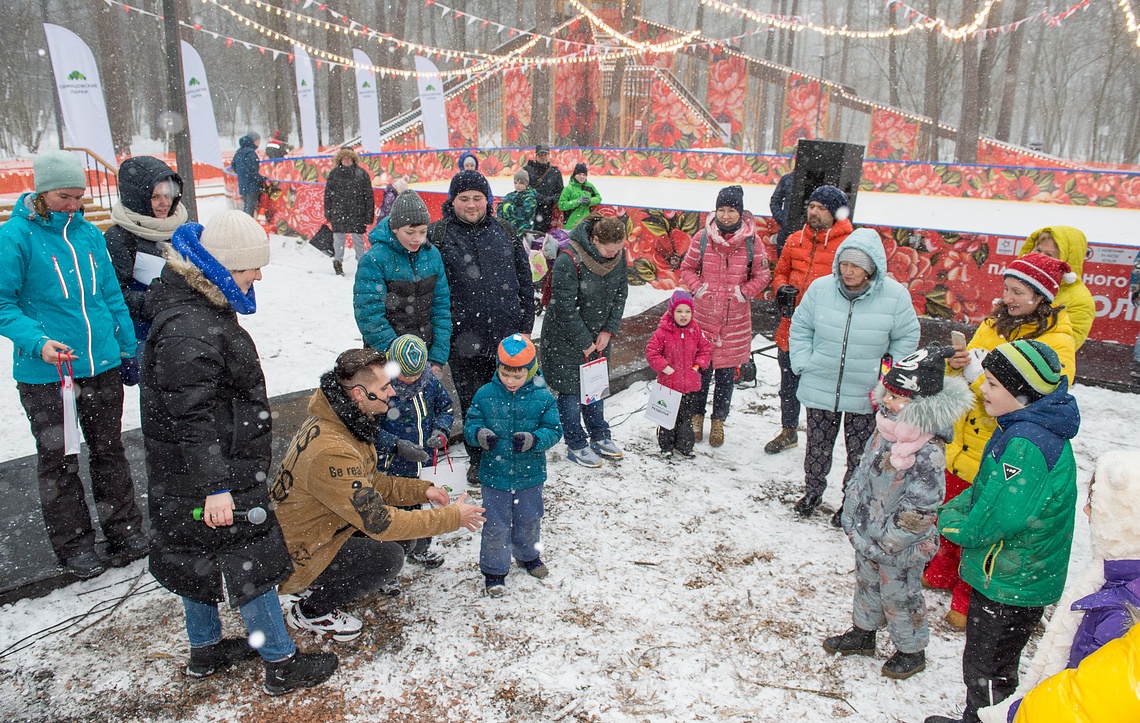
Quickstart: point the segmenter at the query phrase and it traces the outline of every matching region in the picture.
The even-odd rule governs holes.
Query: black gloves
[[[512,448],[515,453],[520,453],[525,452],[533,448],[536,442],[536,438],[533,433],[525,432],[518,432],[513,434],[512,439]]]
[[[407,440],[401,439],[396,442],[396,454],[409,461],[421,464],[427,463],[430,458],[429,454],[421,447]]]
[[[122,383],[126,386],[135,386],[139,384],[140,380],[140,368],[137,356],[130,358],[123,358],[121,361],[120,372]]]

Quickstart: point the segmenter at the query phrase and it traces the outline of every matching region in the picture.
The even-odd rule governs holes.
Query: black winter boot
[[[192,647],[187,672],[189,676],[196,678],[204,678],[212,675],[219,670],[239,662],[259,657],[258,652],[250,646],[245,638],[226,638],[212,645],[200,647]]]
[[[794,510],[797,515],[801,517],[807,517],[811,516],[821,503],[821,496],[809,493],[805,493],[794,505]]]
[[[339,276],[344,276],[343,265],[341,261],[334,261],[332,262],[335,274]]]
[[[867,631],[854,626],[842,635],[827,638],[823,643],[824,649],[831,654],[838,653],[842,655],[859,654],[857,655],[875,656],[876,631]]]
[[[268,695],[277,696],[289,693],[298,688],[315,686],[327,680],[335,671],[338,665],[338,657],[332,653],[304,653],[297,651],[287,660],[265,664],[265,677],[264,690]]]
[[[887,677],[900,680],[906,679],[925,669],[925,655],[923,650],[915,653],[904,653],[899,650],[886,661],[882,669],[882,674]]]

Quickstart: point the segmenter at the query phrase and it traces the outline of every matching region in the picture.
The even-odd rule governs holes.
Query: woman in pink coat
[[[646,347],[646,357],[651,369],[657,372],[657,383],[683,394],[673,429],[657,428],[659,446],[666,457],[671,457],[674,450],[686,458],[692,458],[694,442],[692,416],[698,408],[697,404],[702,384],[701,371],[709,366],[712,350],[697,324],[692,321],[694,302],[690,293],[679,289],[674,292],[667,309]]]
[[[724,187],[718,194],[715,215],[710,215],[703,230],[694,237],[680,269],[681,278],[694,297],[696,322],[712,346],[711,367],[702,371],[702,386],[696,401],[698,405],[693,420],[695,440],[702,440],[704,416],[710,386],[715,376],[715,386],[709,443],[716,448],[724,443],[724,423],[730,408],[736,369],[750,358],[752,335],[750,300],[766,287],[771,277],[763,245],[755,242],[755,222],[751,213],[744,211],[742,186]]]

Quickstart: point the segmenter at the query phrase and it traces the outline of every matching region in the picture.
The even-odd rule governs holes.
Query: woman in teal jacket
[[[34,164],[35,192],[21,195],[8,222],[0,226],[0,333],[14,344],[13,374],[37,444],[39,485],[43,515],[54,552],[73,574],[85,579],[103,573],[105,564],[95,551],[95,535],[75,456],[65,455],[61,433],[64,412],[60,389],[61,376],[68,367],[79,382],[76,397],[78,416],[89,450],[93,494],[113,565],[121,565],[146,555],[148,547],[121,438],[123,383],[138,384],[138,366],[133,325],[101,232],[84,218],[81,206],[86,184],[85,172],[74,154],[55,150],[36,157]]]
[[[808,288],[793,317],[789,337],[789,352],[792,371],[801,377],[796,397],[808,410],[808,448],[805,454],[805,493],[795,506],[797,514],[807,517],[819,506],[826,485],[839,425],[843,421],[847,461],[844,486],[857,467],[867,440],[875,427],[869,394],[876,384],[883,355],[899,360],[917,350],[920,329],[908,289],[888,276],[885,251],[877,231],[863,228],[855,230],[836,250],[832,275],[817,279]],[[831,523],[838,527],[840,512],[836,512]]]
[[[600,194],[592,183],[587,181],[588,169],[585,163],[578,163],[575,167],[570,183],[563,189],[558,202],[558,206],[566,216],[563,226],[567,232],[571,231],[577,224],[590,215],[592,207],[600,204],[602,200]]]
[[[427,238],[428,210],[416,192],[407,189],[397,197],[390,214],[373,228],[369,235],[371,247],[358,264],[354,285],[353,302],[355,317],[365,343],[370,347],[383,351],[401,334],[415,334],[428,345],[428,359],[437,375],[447,363],[450,352],[452,321],[450,291],[440,251]]]

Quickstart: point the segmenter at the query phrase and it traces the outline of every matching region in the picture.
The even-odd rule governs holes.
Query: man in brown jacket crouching
[[[373,444],[380,419],[386,414],[393,393],[383,354],[373,349],[352,349],[339,355],[334,369],[322,375],[320,387],[309,400],[309,415],[292,440],[269,491],[295,570],[280,586],[280,593],[301,595],[285,617],[292,627],[330,634],[338,641],[353,640],[361,634],[362,621],[338,609],[375,592],[394,579],[404,564],[405,547],[400,544],[465,528],[476,531],[484,521],[483,508],[466,503],[466,495],[451,504],[447,492],[426,481],[388,476],[377,471],[377,454]],[[427,503],[438,505],[430,510],[404,511],[397,507]]]

